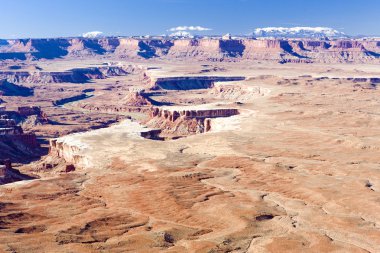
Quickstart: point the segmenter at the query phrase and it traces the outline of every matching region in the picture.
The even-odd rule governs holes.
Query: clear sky
[[[58,37],[75,36],[91,31],[101,31],[106,35],[156,35],[168,33],[168,29],[179,26],[199,26],[212,29],[211,31],[195,32],[199,34],[248,34],[258,27],[277,26],[289,27],[296,26],[322,26],[331,27],[350,35],[380,35],[380,0],[0,0],[0,38]]]

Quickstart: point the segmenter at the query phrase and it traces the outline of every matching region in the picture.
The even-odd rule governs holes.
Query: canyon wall
[[[82,94],[70,97],[60,99],[53,101],[53,105],[57,106],[61,106],[65,104],[81,100],[85,99],[89,97],[86,93],[82,93]]]
[[[0,74],[0,96],[22,96],[24,97],[31,96],[34,94],[34,90],[32,88],[24,87],[26,86],[17,85],[8,81],[7,79],[1,79],[1,78],[5,76],[1,76],[1,72]]]
[[[83,148],[78,145],[75,145],[75,143],[68,143],[64,141],[66,140],[60,139],[53,139],[51,140],[50,141],[50,150],[49,154],[51,155],[55,155],[56,156],[64,159],[66,163],[70,164],[74,164],[79,167],[83,168],[89,164],[89,162],[85,156],[81,155],[80,154]]]
[[[1,145],[0,159],[11,159],[15,161],[25,161],[31,158],[36,156],[39,152],[40,147],[35,134],[33,133],[24,133],[22,127],[17,125],[14,119],[9,119],[7,112],[1,112],[0,117],[0,147]]]
[[[253,102],[256,98],[268,95],[271,92],[270,89],[257,86],[245,85],[242,83],[234,83],[236,82],[228,83],[218,82],[214,84],[213,89],[209,90],[208,94],[214,97],[225,101],[229,100],[232,102]]]
[[[151,131],[142,134],[143,137],[153,139],[179,138],[184,136],[208,132],[212,129],[212,119],[217,118],[234,116],[239,114],[239,110],[231,108],[224,109],[190,109],[192,108],[175,109],[153,108],[151,112],[150,118],[146,124],[149,128],[160,130],[158,131]]]
[[[189,76],[187,77],[171,77],[155,78],[151,79],[151,89],[155,90],[159,89],[174,90],[183,90],[202,89],[212,88],[215,82],[240,81],[245,80],[245,77],[239,76],[225,76],[227,77],[220,76]]]
[[[165,119],[167,119],[173,122],[178,118],[181,117],[188,118],[208,118],[225,117],[229,117],[234,115],[238,115],[239,113],[238,109],[187,109],[179,110],[181,109],[175,110],[174,110],[154,108],[151,113],[151,117],[161,117]]]
[[[215,60],[224,58],[220,49],[220,45],[219,40],[204,39],[200,40],[192,39],[190,40],[174,40],[173,46],[169,49],[168,53],[168,57],[173,58],[200,58],[210,60],[214,59]]]
[[[3,79],[11,83],[31,83],[35,84],[42,83],[85,83],[93,79],[104,79],[110,76],[121,76],[126,75],[129,73],[121,67],[113,66],[108,67],[79,68],[78,68],[67,71],[59,72],[27,71],[0,71],[0,79]]]
[[[344,39],[330,40],[300,39],[250,39],[246,38],[230,40],[204,38],[200,39],[172,39],[168,38],[156,39],[112,38],[89,39],[83,38],[61,38],[59,39],[31,39],[3,40],[0,46],[0,60],[14,59],[25,60],[52,59],[70,57],[101,57],[119,59],[130,59],[134,58],[147,59],[153,58],[174,59],[190,58],[195,60],[208,61],[267,60],[283,63],[290,62],[353,62],[380,63],[380,43],[379,39],[357,40]]]

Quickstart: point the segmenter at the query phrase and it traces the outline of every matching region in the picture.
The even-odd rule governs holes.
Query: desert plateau
[[[259,29],[251,36],[192,36],[181,31],[207,31],[206,27],[177,28],[182,33],[163,36],[102,36],[92,34],[83,36],[0,40],[0,252],[188,252],[289,253],[293,252],[370,253],[380,252],[380,59],[380,39],[376,37],[347,37],[341,33],[332,35],[319,28],[305,28],[305,37],[298,33],[290,37],[284,35],[284,28]],[[326,36],[314,35],[309,32],[326,32]]]

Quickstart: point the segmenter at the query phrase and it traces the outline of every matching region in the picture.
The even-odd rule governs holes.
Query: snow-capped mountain
[[[264,28],[258,28],[253,31],[253,36],[259,37],[292,38],[311,38],[332,37],[348,37],[342,32],[340,32],[332,28],[326,27],[293,27],[289,28],[281,27],[268,27]]]
[[[91,32],[87,32],[82,34],[82,37],[87,38],[97,38],[102,37],[103,33],[104,32],[97,31],[93,31]]]
[[[171,37],[187,38],[192,38],[194,37],[190,32],[184,31],[178,31],[169,35]]]

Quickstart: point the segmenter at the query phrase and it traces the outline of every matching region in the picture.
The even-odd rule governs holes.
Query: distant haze
[[[299,38],[306,37],[310,38],[331,37],[346,37],[347,35],[332,28],[326,27],[288,27],[290,28],[284,27],[268,27],[264,28],[256,28],[252,35],[260,37],[278,37]]]

